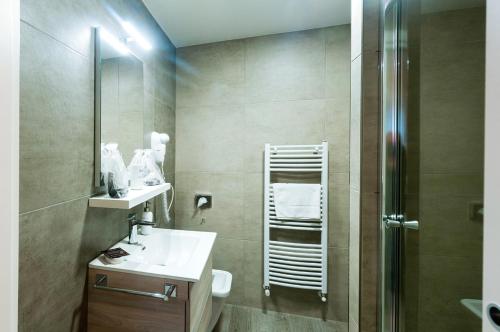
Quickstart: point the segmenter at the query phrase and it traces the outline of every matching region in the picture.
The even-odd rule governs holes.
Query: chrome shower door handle
[[[412,220],[414,221],[404,221],[402,222],[403,228],[407,229],[418,230],[419,228],[419,222],[416,220]]]
[[[400,215],[392,214],[388,216],[386,215],[383,216],[383,221],[385,225],[386,228],[399,228],[401,227],[407,229],[418,230],[419,228],[419,222],[415,220],[411,221],[405,220],[403,215]]]

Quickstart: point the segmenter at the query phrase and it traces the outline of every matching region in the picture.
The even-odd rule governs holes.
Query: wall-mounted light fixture
[[[126,45],[120,41],[105,29],[104,28],[100,28],[100,35],[103,40],[104,40],[115,49],[115,50],[124,55],[126,55],[130,53],[130,51]]]
[[[139,32],[131,23],[127,21],[122,21],[122,25],[126,32],[131,36],[130,40],[135,42],[140,45],[143,49],[148,50],[148,51],[152,49],[152,46]]]

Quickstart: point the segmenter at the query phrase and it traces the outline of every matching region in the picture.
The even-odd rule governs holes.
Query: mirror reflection
[[[143,63],[130,52],[123,54],[100,37],[100,54],[101,98],[100,102],[101,112],[101,144],[117,143],[126,165],[131,161],[135,149],[143,148],[144,134],[144,92]]]

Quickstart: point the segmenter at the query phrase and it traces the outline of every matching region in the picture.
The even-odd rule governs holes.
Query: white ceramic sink
[[[217,233],[161,229],[153,229],[153,233],[147,236],[139,235],[138,238],[140,245],[132,245],[128,244],[128,237],[114,245],[113,248],[120,247],[129,253],[124,262],[117,264],[110,264],[105,261],[102,255],[93,260],[88,267],[101,269],[174,279],[195,282],[199,281],[202,273],[212,249]]]
[[[127,260],[140,263],[145,263],[151,265],[174,266],[181,268],[189,264],[194,252],[200,241],[198,234],[189,234],[190,232],[171,232],[158,231],[148,236],[143,236],[139,238],[139,242],[145,249],[133,248],[134,252]]]

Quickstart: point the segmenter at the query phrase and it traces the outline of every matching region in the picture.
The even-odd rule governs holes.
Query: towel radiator
[[[328,142],[317,145],[275,145],[265,144],[264,165],[264,283],[265,296],[270,296],[271,285],[275,285],[302,289],[317,290],[322,301],[326,303],[327,287],[328,212]],[[318,174],[321,182],[321,198],[320,202],[321,216],[319,220],[285,219],[276,217],[271,179],[272,175],[304,175],[312,173]],[[271,240],[271,230],[281,230],[307,232],[320,232],[320,243],[308,243],[277,241]]]

